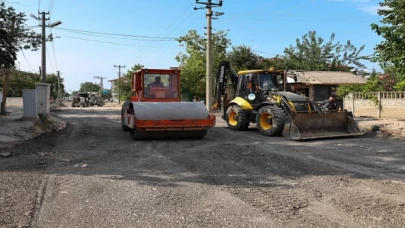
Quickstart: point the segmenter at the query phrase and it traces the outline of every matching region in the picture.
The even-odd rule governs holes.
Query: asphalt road
[[[229,131],[220,119],[217,126],[210,130],[205,138],[200,140],[159,140],[133,141],[120,127],[119,108],[95,107],[66,109],[58,113],[59,117],[70,123],[62,133],[48,135],[19,147],[20,155],[10,159],[0,170],[20,176],[33,175],[30,188],[37,193],[25,196],[24,200],[33,202],[24,207],[30,209],[28,223],[33,227],[405,227],[405,141],[372,138],[353,138],[320,140],[303,142],[288,141],[280,137],[264,137],[254,129],[244,132]],[[20,215],[6,211],[11,217]]]

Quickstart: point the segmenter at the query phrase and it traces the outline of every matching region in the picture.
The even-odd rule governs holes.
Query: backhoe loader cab
[[[320,110],[306,97],[293,93],[285,91],[287,78],[286,71],[278,71],[273,69],[265,70],[247,70],[235,72],[228,61],[222,61],[218,70],[216,91],[217,97],[217,102],[214,106],[221,111],[223,119],[227,122],[228,128],[240,131],[247,130],[251,123],[256,124],[260,133],[267,136],[278,136],[282,135],[288,139],[295,140],[361,135],[362,134],[357,124],[346,110],[339,112],[324,112]],[[228,97],[227,89],[228,81],[235,92],[235,96]]]
[[[206,134],[209,128],[215,126],[215,115],[210,115],[204,104],[200,102],[181,102],[180,89],[180,70],[168,69],[139,69],[133,74],[132,81],[132,97],[122,105],[121,116],[121,125],[123,130],[129,132],[132,139],[151,139],[174,138],[203,138]]]
[[[260,104],[270,92],[278,91],[283,89],[283,74],[284,73],[270,70],[251,70],[247,71],[242,71],[238,72],[238,82],[236,92],[236,96],[242,97],[246,100],[249,100],[249,103],[254,106]]]

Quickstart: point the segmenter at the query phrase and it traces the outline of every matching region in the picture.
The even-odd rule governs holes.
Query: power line
[[[141,51],[140,50],[141,55],[140,53],[135,59],[142,57],[145,58],[152,54],[153,53],[157,50],[163,48],[167,43],[164,44],[158,47],[156,47],[150,51],[146,53]],[[177,28],[186,21],[192,16],[195,14],[195,11],[186,18],[179,24],[173,29],[169,32],[166,34],[168,35],[172,33],[173,31],[177,30]],[[189,9],[187,7],[186,10],[182,13],[183,15],[185,11]],[[198,20],[194,20],[193,23],[194,23]],[[134,56],[136,55],[134,55],[129,58],[129,59]],[[191,6],[193,3],[189,5]],[[178,18],[180,18],[179,16]],[[174,24],[173,22],[172,24]],[[155,46],[154,44],[153,46]]]
[[[70,31],[64,31],[67,32],[78,34],[86,35],[91,36],[104,37],[116,39],[132,40],[141,41],[170,41],[172,40],[164,39],[153,39],[155,40],[150,39],[132,38],[117,37],[113,37],[110,35],[103,35],[84,32]],[[173,41],[175,41],[174,38]]]
[[[27,59],[23,51],[23,49],[21,49],[21,53],[22,51],[23,56],[25,59],[29,67],[35,72],[38,72],[34,70]]]
[[[203,18],[199,17],[198,19],[192,20],[191,20],[192,22],[186,25],[183,29],[182,31],[181,29],[181,33],[185,33],[187,29],[189,29],[191,25],[192,25],[201,20]],[[163,46],[157,47],[150,52],[144,56],[146,58],[155,51],[164,47],[166,45],[161,45]],[[158,57],[164,54],[162,52],[158,52],[160,53],[155,57]],[[194,15],[195,14],[191,14],[190,16]]]
[[[87,33],[100,34],[109,35],[122,36],[131,37],[146,38],[163,39],[173,40],[176,38],[174,37],[164,37],[154,36],[138,35],[120,34],[116,33],[98,32],[82,30],[75,29],[61,28],[57,27],[59,28],[54,28],[56,29],[68,31],[78,32]]]
[[[48,57],[49,61],[50,64],[53,71],[55,71],[55,69],[51,61],[50,57],[51,57],[48,51],[48,49],[46,49],[46,53]],[[44,45],[46,45],[45,43]]]
[[[173,25],[174,25],[177,20],[183,16],[185,12],[190,8],[187,8],[193,5],[193,3],[191,3],[191,4],[187,6],[185,10],[181,13],[179,15],[170,25],[166,27],[166,31],[167,30]],[[142,48],[139,52],[139,53],[144,54],[143,51],[146,48]],[[130,59],[132,58],[137,54],[135,54],[133,55],[132,55],[128,58],[126,59]],[[106,72],[108,73],[111,69],[112,71],[113,67],[111,68]],[[161,35],[165,32],[162,32],[158,35]],[[180,23],[181,25],[184,21],[181,23]],[[147,43],[149,44],[152,42]],[[172,32],[168,33],[169,34]],[[193,12],[192,14],[194,14]],[[139,54],[138,56],[140,56]]]
[[[54,40],[52,40],[52,47],[53,59],[55,63],[55,66],[57,71],[59,70],[57,62],[56,54],[54,44]],[[54,0],[50,0],[49,9],[48,8],[49,16],[49,20],[51,20],[51,16],[54,3]],[[51,57],[49,53],[48,52],[48,49],[47,50],[48,56],[49,54],[49,61],[51,65],[52,69],[54,69],[55,70],[51,61]],[[52,33],[52,29],[53,28],[49,27],[49,30],[48,30],[51,35]]]
[[[58,37],[63,37],[68,38],[82,40],[96,42],[102,43],[106,43],[120,45],[130,46],[143,47],[150,47],[152,46],[136,45],[132,44],[120,43],[104,41],[89,39],[76,37],[66,36],[60,36]]]

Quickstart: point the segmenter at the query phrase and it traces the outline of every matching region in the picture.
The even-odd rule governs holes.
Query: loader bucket
[[[283,132],[283,136],[288,139],[293,140],[306,140],[324,138],[349,137],[364,135],[358,125],[350,115],[349,116],[346,110],[337,112],[336,111],[324,113],[313,112],[311,113],[306,112],[298,113],[293,116],[289,116],[286,122]]]
[[[196,138],[201,138],[205,136],[209,128],[215,126],[215,116],[209,114],[204,104],[200,102],[132,102],[132,106],[134,113],[134,117],[133,130],[130,132],[133,139],[153,139]]]

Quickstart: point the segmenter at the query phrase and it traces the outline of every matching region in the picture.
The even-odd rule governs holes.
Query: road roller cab
[[[140,69],[133,74],[132,81],[132,86],[133,96],[131,97],[131,101],[136,102],[180,102],[181,99],[180,94],[180,70],[162,69]]]
[[[133,94],[129,101],[124,102],[121,113],[121,123],[123,131],[128,131],[133,139],[145,139],[150,138],[154,139],[161,138],[203,138],[206,134],[209,128],[215,126],[215,116],[209,114],[204,104],[200,102],[181,102],[180,89],[180,70],[176,69],[139,69],[133,74],[132,81],[132,90]]]

